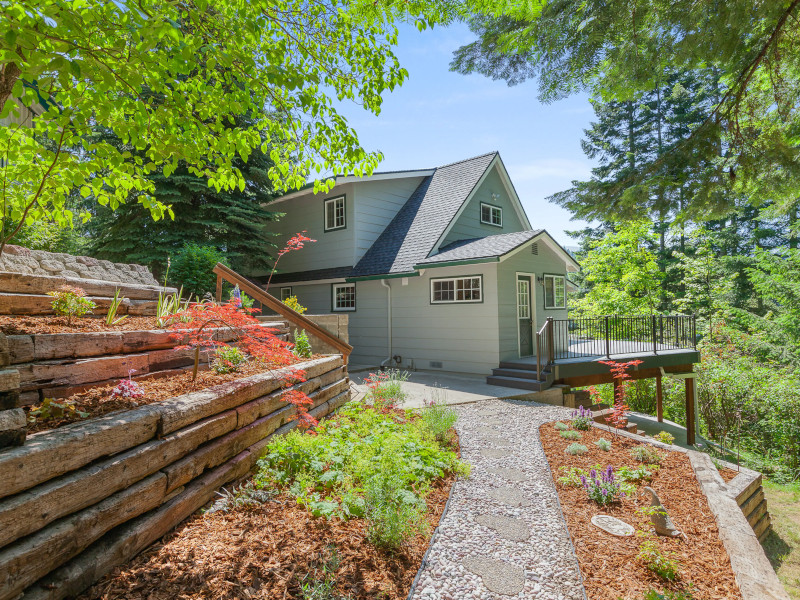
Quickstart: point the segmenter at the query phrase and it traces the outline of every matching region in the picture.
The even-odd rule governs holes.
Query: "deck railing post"
[[[536,346],[537,368],[537,380],[542,382],[541,373],[542,370],[541,365],[541,335],[538,331],[536,334]]]
[[[554,320],[551,316],[547,318],[548,324],[547,330],[549,351],[548,364],[553,364],[555,359],[554,329]]]
[[[222,290],[223,280],[222,276],[218,272],[217,276],[216,287],[216,302],[221,304],[222,298]]]
[[[609,322],[610,318],[607,314],[605,317],[605,345],[606,355],[610,360],[610,339]]]
[[[698,315],[694,314],[693,313],[691,324],[692,322],[691,331],[692,339],[692,343],[693,349],[697,349],[696,323],[697,316]]]
[[[675,321],[675,339],[676,345],[675,343],[676,348],[680,348],[680,319],[679,315],[674,317]]]
[[[657,319],[656,315],[652,315],[652,330],[653,352],[655,356],[658,350],[657,343]]]

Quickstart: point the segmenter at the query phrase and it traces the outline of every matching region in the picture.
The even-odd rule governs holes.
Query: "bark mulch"
[[[302,599],[301,584],[324,579],[323,564],[329,563],[335,552],[339,562],[338,569],[327,579],[335,579],[335,588],[343,598],[394,600],[406,599],[430,540],[430,535],[419,535],[396,553],[379,550],[367,540],[365,520],[359,519],[346,521],[313,517],[291,497],[281,496],[260,506],[235,509],[228,513],[218,512],[194,517],[180,526],[170,535],[124,566],[115,570],[81,596],[81,600],[140,600],[208,599],[231,600],[249,599],[270,600]],[[432,529],[438,524],[455,477],[451,476],[436,483],[427,498],[428,510],[427,517]]]
[[[114,398],[111,394],[117,383],[94,387],[72,395],[65,399],[58,399],[59,404],[65,401],[73,404],[76,411],[61,418],[52,418],[28,423],[28,433],[54,429],[74,422],[102,416],[114,411],[127,410],[143,405],[154,403],[187,393],[204,389],[215,385],[232,381],[281,367],[257,361],[250,361],[241,366],[238,372],[218,374],[208,368],[198,371],[197,379],[193,382],[191,369],[183,371],[178,370],[145,375],[139,378],[133,377],[141,386],[145,394],[143,398]],[[90,414],[84,418],[78,415],[78,411]],[[29,410],[33,407],[23,407]]]
[[[716,522],[685,453],[658,450],[662,457],[661,465],[650,482],[637,486],[637,492],[607,507],[602,507],[589,500],[583,487],[572,487],[556,482],[562,508],[576,552],[589,600],[640,600],[649,589],[677,591],[691,587],[696,600],[734,600],[741,599],[728,556],[720,539]],[[612,515],[634,526],[637,532],[652,530],[649,517],[636,512],[637,508],[649,506],[649,496],[642,489],[649,484],[657,493],[677,528],[686,534],[687,540],[658,537],[658,545],[661,552],[670,553],[679,564],[680,580],[674,583],[663,582],[637,559],[641,539],[637,537],[615,537],[592,525],[590,519],[597,514]],[[582,456],[567,455],[564,449],[572,442],[562,438],[550,422],[540,427],[541,440],[555,480],[563,474],[558,467],[573,467],[589,469],[596,465],[635,468],[641,464],[630,456],[630,451],[638,442],[595,429],[583,433],[580,442],[590,450]],[[593,443],[602,437],[613,442],[612,451],[604,452]]]

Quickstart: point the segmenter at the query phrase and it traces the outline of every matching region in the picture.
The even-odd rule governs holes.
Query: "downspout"
[[[693,379],[695,380],[695,384],[693,387],[693,396],[695,423],[695,431],[698,435],[700,431],[700,426],[698,406],[698,396],[697,373],[693,372],[689,373],[682,373],[678,374],[665,372],[664,367],[659,367],[661,372],[662,376],[678,380]]]
[[[392,301],[391,286],[387,283],[385,279],[381,279],[381,285],[387,289],[387,319],[388,341],[388,357],[380,365],[381,369],[385,368],[393,359],[393,342],[392,333],[393,329],[392,324]]]

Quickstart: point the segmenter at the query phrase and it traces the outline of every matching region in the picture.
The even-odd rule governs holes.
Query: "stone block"
[[[25,412],[20,408],[15,408],[10,410],[4,410],[0,411],[0,448],[10,446],[18,446],[24,443],[26,436],[26,423]]]

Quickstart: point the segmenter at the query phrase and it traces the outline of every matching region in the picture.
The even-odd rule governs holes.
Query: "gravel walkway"
[[[584,600],[585,595],[572,545],[560,511],[556,493],[538,435],[538,426],[544,422],[569,416],[569,409],[518,401],[491,400],[457,407],[459,420],[456,426],[460,437],[462,458],[472,466],[471,478],[456,482],[452,490],[447,514],[441,522],[411,597],[418,600],[507,599],[511,598],[545,600]]]

